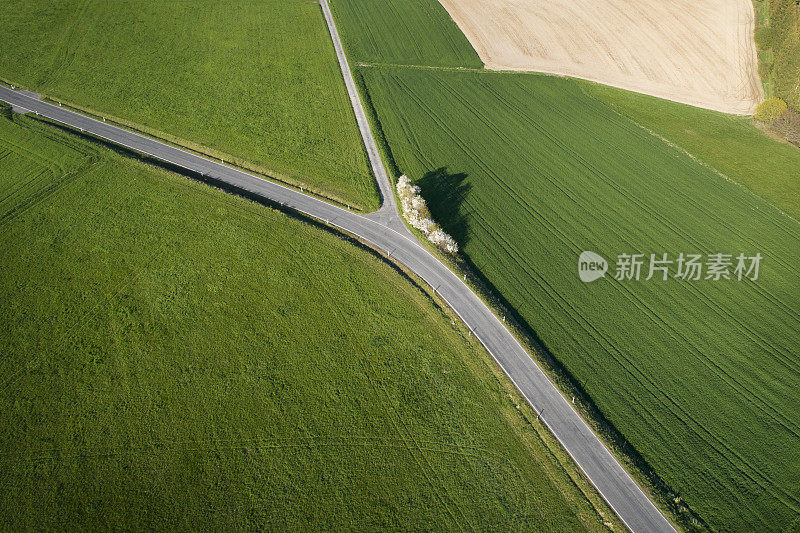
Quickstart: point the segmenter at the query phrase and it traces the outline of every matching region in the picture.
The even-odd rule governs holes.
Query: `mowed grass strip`
[[[319,4],[305,0],[232,0],[194,2],[71,0],[60,2],[10,0],[0,14],[0,32],[4,37],[3,54],[0,58],[0,78],[50,96],[113,117],[197,149],[240,162],[284,180],[368,210],[379,207],[379,198]]]
[[[623,530],[606,507],[602,519],[561,465],[565,455],[532,416],[499,369],[425,294],[375,256],[321,229],[182,177],[100,150],[91,164],[38,203],[0,225],[0,485],[0,525],[7,530],[70,529],[235,529],[310,530],[440,529],[605,530],[604,519]],[[16,151],[61,161],[63,169],[78,169],[86,146],[76,151],[40,134],[31,119],[18,118],[16,124],[0,119],[0,140],[16,139]],[[2,183],[29,179],[24,168],[1,161]]]
[[[606,417],[695,512],[714,530],[783,530],[800,516],[800,400],[800,278],[800,225],[746,189],[726,179],[584,92],[582,83],[548,76],[381,68],[364,68],[362,72],[397,167],[419,183],[434,215],[461,244],[464,254],[572,375]],[[756,282],[655,280],[619,282],[609,278],[586,285],[577,278],[577,259],[584,249],[598,252],[613,264],[618,254],[702,253],[763,254],[760,276]],[[784,144],[764,144],[762,158],[784,153]]]
[[[450,67],[483,68],[483,63],[467,39],[447,12],[437,0],[386,0],[379,2],[371,0],[329,0],[340,33],[347,49],[350,62],[380,63]]]

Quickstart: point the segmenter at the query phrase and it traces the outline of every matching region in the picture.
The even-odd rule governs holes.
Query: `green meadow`
[[[749,117],[733,116],[634,93],[627,92],[596,84],[585,84],[584,91],[611,105],[613,109],[643,128],[663,138],[681,150],[692,155],[695,160],[744,186],[796,219],[800,221],[800,149],[788,143],[777,142],[755,127]]]
[[[796,169],[800,168],[800,152],[770,139],[736,118],[654,102],[645,98],[568,79],[538,75],[379,67],[360,69],[395,166],[419,185],[435,218],[458,240],[466,259],[527,330],[536,335],[603,415],[709,528],[720,530],[782,530],[796,526],[800,511],[800,358],[800,278],[800,225],[765,200],[772,200],[787,211],[797,209]],[[736,254],[763,255],[758,279],[702,279],[694,281],[675,279],[676,264],[670,265],[669,280],[647,278],[647,261],[639,281],[613,278],[618,254],[664,254]],[[577,260],[584,250],[595,251],[610,261],[611,272],[604,278],[587,285],[578,278]]]
[[[369,210],[379,207],[379,199],[319,4],[305,0],[291,0],[198,2],[142,0],[71,0],[63,2],[9,0],[0,14],[0,34],[4,39],[0,59],[0,79],[92,111],[170,141],[238,163],[337,200]]]
[[[622,527],[517,394],[504,375],[466,332],[413,282],[374,255],[318,227],[166,171],[102,149],[22,116],[0,119],[0,301],[0,528],[4,530],[211,530],[230,529],[287,530],[468,529],[483,530],[598,531]]]

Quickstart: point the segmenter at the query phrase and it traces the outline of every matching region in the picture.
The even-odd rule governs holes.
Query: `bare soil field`
[[[762,89],[758,78],[756,49],[753,39],[754,13],[749,0],[549,0],[440,0],[474,47],[487,68],[499,70],[529,70],[577,77],[697,106],[734,114],[751,114],[762,97]]]

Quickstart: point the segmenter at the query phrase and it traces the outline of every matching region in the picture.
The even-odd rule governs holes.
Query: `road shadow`
[[[426,201],[434,219],[457,243],[461,249],[466,245],[469,239],[469,224],[463,210],[463,205],[473,185],[466,182],[467,174],[463,173],[450,173],[445,166],[427,173],[420,179],[415,182],[422,190],[422,196]]]

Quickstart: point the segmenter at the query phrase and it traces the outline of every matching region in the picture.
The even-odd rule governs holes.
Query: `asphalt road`
[[[72,128],[202,176],[207,180],[246,195],[262,198],[319,220],[355,236],[403,264],[432,287],[436,292],[460,317],[499,364],[555,436],[626,525],[635,532],[671,532],[675,530],[623,468],[502,323],[462,280],[418,243],[399,218],[392,189],[379,155],[345,57],[326,0],[320,0],[332,36],[365,145],[385,203],[376,213],[360,215],[259,177],[112,125],[37,99],[34,95],[0,86],[0,99],[19,111],[27,110]]]
[[[410,233],[398,214],[393,188],[382,162],[361,101],[331,12],[327,0],[319,0],[330,33],[348,94],[372,169],[380,190],[382,205],[378,211],[366,216],[411,237]]]

